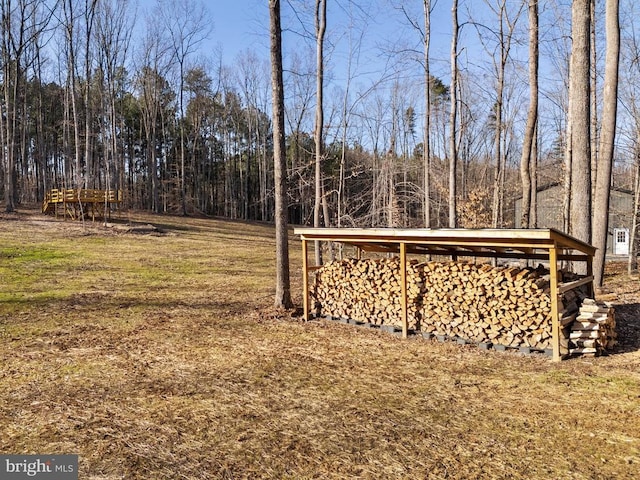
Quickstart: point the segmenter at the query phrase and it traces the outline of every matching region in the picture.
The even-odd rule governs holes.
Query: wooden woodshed
[[[383,228],[295,228],[294,233],[300,236],[302,243],[304,319],[310,320],[310,274],[321,267],[309,264],[309,242],[335,242],[355,247],[358,255],[362,252],[375,252],[399,255],[401,286],[401,296],[400,300],[403,338],[408,335],[407,308],[407,269],[408,255],[447,257],[454,260],[496,259],[502,261],[521,261],[529,260],[548,264],[550,277],[551,322],[553,361],[562,359],[560,344],[560,331],[561,309],[559,301],[561,294],[585,285],[593,296],[592,263],[595,247],[554,229],[405,229]],[[586,274],[577,280],[564,283],[558,279],[562,262],[571,262],[574,266],[578,264]]]

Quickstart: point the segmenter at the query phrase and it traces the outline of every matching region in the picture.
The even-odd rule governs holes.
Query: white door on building
[[[614,240],[613,251],[614,255],[629,255],[629,229],[621,229],[614,229],[613,234]]]

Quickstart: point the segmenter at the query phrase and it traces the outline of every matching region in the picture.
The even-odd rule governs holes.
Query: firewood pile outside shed
[[[615,344],[615,319],[612,305],[596,302],[593,297],[592,259],[595,250],[592,246],[553,229],[522,230],[518,229],[354,229],[300,228],[293,231],[302,238],[304,281],[304,315],[307,320],[313,317],[326,318],[399,332],[405,337],[411,333],[442,340],[449,339],[502,350],[515,348],[525,352],[542,351],[551,354],[556,361],[571,354],[598,354]],[[355,247],[355,257],[331,261],[322,266],[310,266],[308,260],[308,241],[335,242]],[[583,270],[581,276],[561,266],[573,265],[575,270]],[[364,252],[372,252],[371,258],[363,258]]]

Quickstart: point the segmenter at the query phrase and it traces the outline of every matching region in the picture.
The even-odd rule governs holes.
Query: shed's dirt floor
[[[324,321],[301,322],[299,312],[273,309],[274,247],[272,226],[204,218],[159,216],[131,213],[113,217],[107,225],[56,220],[29,209],[0,217],[0,452],[21,454],[78,453],[81,479],[253,479],[257,478],[388,479],[625,479],[640,478],[640,286],[638,277],[628,277],[625,265],[609,264],[606,289],[616,308],[620,345],[606,356],[575,358],[555,364],[547,356],[481,350],[475,347],[415,339],[403,340],[390,334]],[[291,237],[291,266],[294,301],[301,306],[300,244]]]

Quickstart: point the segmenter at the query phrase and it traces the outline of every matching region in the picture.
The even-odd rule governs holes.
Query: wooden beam
[[[460,257],[502,258],[505,259],[524,259],[546,261],[549,259],[548,253],[540,253],[528,254],[513,252],[499,253],[488,251],[456,250],[450,250],[438,249],[434,247],[426,247],[415,249],[409,244],[407,248],[407,253],[413,253],[450,256],[454,254]],[[584,255],[574,255],[558,254],[558,260],[575,261],[586,261],[588,257]]]
[[[595,247],[588,244],[554,229],[550,229],[551,238],[561,246],[565,248],[574,249],[591,256],[595,255]]]
[[[539,249],[542,253],[524,253],[519,251],[512,251],[498,252],[490,250],[490,247],[473,247],[465,245],[458,248],[438,245],[406,243],[407,254],[433,255],[467,257],[497,258],[510,259],[523,259],[544,261],[548,260],[548,253],[543,253],[546,249]],[[359,241],[342,241],[348,245],[352,245],[361,250],[370,252],[387,253],[399,253],[399,243],[394,244],[390,243],[377,243],[370,241],[366,243]],[[587,261],[589,257],[587,255],[567,254],[558,254],[558,260],[571,261]],[[529,249],[529,251],[534,251],[534,249]]]
[[[405,229],[383,228],[296,228],[295,233],[310,239],[329,239],[346,242],[360,240],[386,241],[397,244],[401,241],[426,244],[440,244],[484,246],[494,246],[508,248],[541,248],[545,250],[552,248],[560,248],[574,249],[588,255],[593,255],[595,251],[593,246],[553,229]]]
[[[309,277],[308,262],[308,245],[307,240],[303,239],[302,242],[302,260],[303,282],[303,317],[305,321],[309,321],[309,282],[308,275]]]
[[[577,280],[571,282],[563,283],[558,286],[558,292],[561,294],[578,287],[584,285],[591,283],[592,285],[594,278],[592,274],[587,277]]]
[[[399,247],[397,244],[383,243],[370,242],[354,241],[343,241],[342,243],[355,246],[359,249],[366,251],[374,252],[391,253],[399,253]]]
[[[553,246],[552,243],[540,242],[527,243],[521,240],[496,240],[490,241],[482,239],[465,239],[464,241],[453,238],[429,238],[421,239],[389,236],[377,237],[367,236],[363,237],[359,237],[344,235],[339,235],[335,237],[331,237],[315,235],[303,235],[305,239],[317,241],[321,240],[363,245],[369,245],[370,248],[374,245],[386,248],[382,246],[391,245],[397,250],[397,246],[401,241],[409,245],[415,244],[420,245],[438,246],[444,248],[450,248],[454,249],[463,248],[471,249],[472,247],[487,248],[496,251],[502,249],[506,251],[528,248],[547,250]]]
[[[591,278],[591,280],[589,288],[590,297],[594,299],[595,299],[595,286],[593,280],[594,280],[593,273],[593,256],[588,256],[588,259],[586,260],[587,268],[587,276]]]
[[[400,263],[401,285],[402,327],[402,337],[407,339],[408,333],[408,317],[407,284],[407,258],[406,256],[407,252],[405,243],[400,243]]]
[[[562,357],[560,353],[560,330],[559,307],[558,274],[558,267],[557,252],[556,248],[551,248],[549,251],[550,287],[552,326],[552,337],[553,361],[560,361]]]

